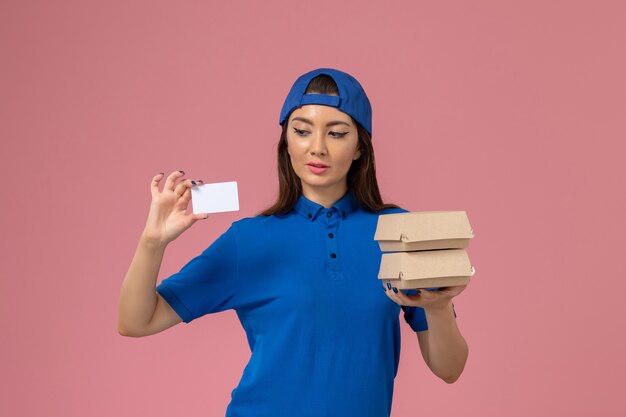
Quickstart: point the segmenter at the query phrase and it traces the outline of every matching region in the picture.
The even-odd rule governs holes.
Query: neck
[[[306,198],[323,206],[329,208],[345,195],[348,190],[346,182],[330,187],[313,187],[303,184],[302,189],[302,193]]]

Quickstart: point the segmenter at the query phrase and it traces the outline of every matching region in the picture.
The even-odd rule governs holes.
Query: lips
[[[306,164],[314,167],[323,168],[327,168],[328,166],[322,163],[313,162]]]

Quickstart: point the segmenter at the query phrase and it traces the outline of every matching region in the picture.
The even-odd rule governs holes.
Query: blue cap
[[[296,80],[286,98],[280,113],[279,124],[283,125],[292,111],[306,104],[319,104],[334,107],[349,115],[355,120],[372,136],[372,110],[368,97],[360,84],[354,77],[340,70],[329,68],[319,68],[302,75]],[[326,74],[333,78],[338,88],[339,92],[338,96],[322,94],[305,94],[306,89],[313,78],[321,74]]]

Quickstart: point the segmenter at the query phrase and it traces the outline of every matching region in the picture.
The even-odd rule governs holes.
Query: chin
[[[303,181],[301,178],[301,183],[306,185],[312,188],[321,188],[332,187],[336,185],[336,184],[341,182],[334,179],[324,178],[316,178],[311,181],[307,179]]]
[[[302,184],[311,187],[319,188],[320,187],[328,187],[333,186],[342,181],[334,177],[325,176],[319,176],[311,172],[307,168],[303,172],[299,172],[294,170],[296,174],[300,180]]]
[[[302,184],[308,185],[310,187],[325,187],[333,184],[333,183],[323,180],[325,181],[311,181],[301,180]]]

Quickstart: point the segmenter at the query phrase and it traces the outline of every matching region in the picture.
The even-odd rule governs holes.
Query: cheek
[[[294,158],[299,158],[302,154],[306,152],[306,148],[305,144],[301,143],[300,144],[297,140],[293,141],[289,141],[288,139],[287,144],[287,150],[291,157]]]
[[[286,147],[287,153],[291,156],[293,152],[292,151],[292,142],[289,138],[289,136],[287,136],[286,139]]]
[[[288,141],[287,144],[287,152],[294,168],[298,165],[298,161],[303,158],[302,157],[302,151],[303,150],[299,149],[298,145]]]
[[[344,148],[337,154],[338,156],[338,161],[343,165],[344,165],[348,167],[353,163],[355,155],[356,155],[356,149],[352,147],[348,148]]]
[[[291,159],[293,159],[295,154],[294,151],[293,146],[289,145],[287,147],[287,152],[289,155]]]
[[[354,160],[352,154],[347,154],[345,158],[342,163],[344,166],[347,171],[355,161]]]

